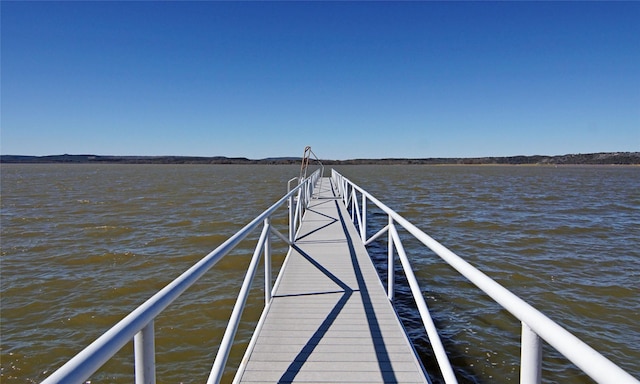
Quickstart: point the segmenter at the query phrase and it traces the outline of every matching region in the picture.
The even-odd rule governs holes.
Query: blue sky
[[[335,159],[398,157],[461,157],[580,153],[640,150],[640,2],[151,2],[1,2],[1,154],[45,155],[54,154],[241,156],[257,159],[274,156],[299,156],[308,144],[320,158]]]

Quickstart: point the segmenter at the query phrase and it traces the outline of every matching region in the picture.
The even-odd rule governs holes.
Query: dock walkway
[[[313,383],[428,383],[423,368],[390,302],[369,256],[345,208],[329,178],[321,178],[298,231],[295,243],[286,259],[275,287],[271,303],[266,309],[266,317],[254,335],[255,341],[245,355],[243,367],[236,375],[236,383],[292,383],[296,382]]]

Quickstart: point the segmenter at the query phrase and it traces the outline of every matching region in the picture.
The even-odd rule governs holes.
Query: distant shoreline
[[[537,155],[529,156],[454,158],[393,158],[371,159],[332,160],[320,160],[325,165],[362,165],[366,164],[381,165],[530,165],[640,165],[640,152],[600,152],[602,153],[572,154],[552,156]],[[112,156],[90,155],[75,155],[66,154],[62,155],[38,156],[0,155],[0,163],[40,164],[45,163],[97,163],[120,164],[300,164],[302,158],[290,157],[279,157],[254,160],[242,157],[225,157],[221,156],[207,157],[185,156]]]

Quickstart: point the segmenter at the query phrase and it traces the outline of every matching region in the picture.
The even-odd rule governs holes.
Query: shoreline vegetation
[[[358,165],[363,164],[386,165],[406,165],[410,164],[423,165],[640,165],[640,152],[601,152],[603,153],[573,154],[550,156],[541,155],[525,156],[491,157],[456,158],[394,158],[335,160],[323,159],[319,160],[325,165]],[[302,158],[294,157],[275,157],[255,160],[242,157],[228,157],[220,156],[208,157],[186,156],[112,156],[90,155],[65,155],[35,156],[13,155],[0,155],[0,163],[98,163],[121,164],[300,164]]]

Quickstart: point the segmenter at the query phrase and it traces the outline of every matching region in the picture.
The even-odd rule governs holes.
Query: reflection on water
[[[297,166],[87,165],[2,165],[1,380],[8,383],[38,382],[129,312],[276,201],[286,190],[286,181],[299,172]],[[564,326],[635,376],[640,376],[640,285],[640,168],[632,167],[345,166],[337,169],[484,272]],[[519,323],[419,244],[407,238],[405,246],[461,382],[517,382],[519,367]],[[219,264],[156,321],[157,372],[159,382],[200,382],[207,376],[255,243],[249,240]],[[260,291],[263,284],[257,280],[224,379],[231,380],[263,305]],[[581,383],[589,381],[554,351],[545,345],[543,376],[549,382]],[[398,286],[399,311],[426,365],[431,367],[431,353],[411,301]],[[94,382],[130,382],[133,370],[132,348],[130,344],[92,378]],[[381,270],[385,268],[386,243],[373,244],[369,251]],[[385,225],[386,217],[371,210],[371,233]],[[277,265],[287,251],[279,241],[274,241]],[[286,232],[285,212],[274,223]]]

